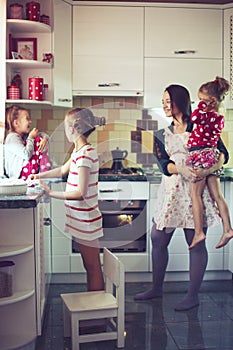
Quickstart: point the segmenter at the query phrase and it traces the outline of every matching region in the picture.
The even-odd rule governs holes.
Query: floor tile
[[[143,291],[150,287],[150,283],[126,283],[125,289],[126,293],[125,298],[125,329],[126,333],[125,344],[125,350],[231,350],[233,349],[233,286],[232,281],[209,281],[203,283],[200,293],[200,306],[186,312],[177,312],[173,309],[177,303],[184,298],[188,286],[188,282],[166,282],[164,285],[164,293],[162,298],[138,302],[134,301],[134,295],[139,292]],[[83,284],[54,284],[50,286],[48,301],[45,311],[42,336],[38,337],[35,346],[35,350],[71,350],[71,339],[63,337],[62,305],[60,295],[62,293],[85,291],[87,287]],[[81,344],[80,350],[117,350],[115,341],[100,342]]]

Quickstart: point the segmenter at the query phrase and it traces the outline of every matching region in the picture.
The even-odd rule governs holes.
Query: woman
[[[192,128],[192,123],[190,122],[191,108],[191,103],[189,93],[183,86],[177,85],[171,85],[165,89],[162,103],[164,111],[167,117],[172,118],[172,122],[170,126],[155,133],[154,152],[158,166],[163,174],[154,216],[154,223],[151,234],[152,244],[152,254],[153,284],[151,289],[145,292],[136,295],[134,300],[146,300],[162,296],[163,283],[168,261],[168,246],[176,228],[183,228],[187,244],[190,245],[194,235],[194,225],[192,213],[192,205],[190,195],[190,181],[198,181],[221,167],[228,159],[228,153],[220,138],[218,144],[218,148],[221,153],[218,163],[208,169],[203,170],[199,169],[194,171],[184,165],[188,154],[186,147],[188,138]],[[199,305],[198,294],[207,264],[208,256],[204,240],[189,251],[190,257],[190,281],[188,291],[186,297],[175,308],[176,311],[181,311],[188,310]],[[204,228],[205,235],[208,226],[216,225],[220,220],[216,206],[211,198],[207,188],[205,188],[203,195],[203,200],[205,205]]]

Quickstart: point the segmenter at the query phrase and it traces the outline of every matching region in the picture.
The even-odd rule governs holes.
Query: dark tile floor
[[[125,324],[126,335],[125,350],[202,350],[206,349],[227,350],[233,350],[233,285],[232,281],[219,281],[211,282],[207,281],[203,283],[200,294],[200,306],[187,312],[175,312],[174,307],[178,301],[182,299],[187,288],[187,282],[166,282],[164,288],[164,297],[145,302],[135,302],[133,298],[135,293],[145,290],[149,285],[149,283],[126,283]],[[62,308],[60,294],[85,290],[85,285],[54,284],[50,286],[48,302],[47,303],[42,336],[37,338],[35,350],[71,350],[71,343],[69,338],[63,338],[63,331]],[[101,342],[81,344],[81,350],[111,350],[116,349],[116,341],[108,341],[106,342]]]

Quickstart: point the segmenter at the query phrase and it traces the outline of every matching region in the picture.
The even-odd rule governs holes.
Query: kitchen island
[[[6,296],[0,298],[0,338],[1,350],[20,348],[29,345],[37,336],[41,334],[41,326],[46,294],[45,289],[44,254],[43,213],[43,191],[40,189],[28,188],[26,195],[14,196],[0,196],[0,216],[1,220],[0,243],[0,261],[9,261],[13,263],[11,280],[12,286],[7,292]],[[4,274],[0,268],[0,277]],[[5,283],[5,279],[1,280]],[[0,288],[4,288],[3,284]],[[6,284],[5,288],[9,288]]]

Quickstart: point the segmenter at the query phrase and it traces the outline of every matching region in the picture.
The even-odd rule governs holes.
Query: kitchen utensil
[[[116,173],[124,168],[122,161],[127,157],[128,153],[128,151],[126,150],[121,150],[117,147],[116,149],[111,151],[112,156],[113,160],[112,167],[111,166],[112,171]]]

